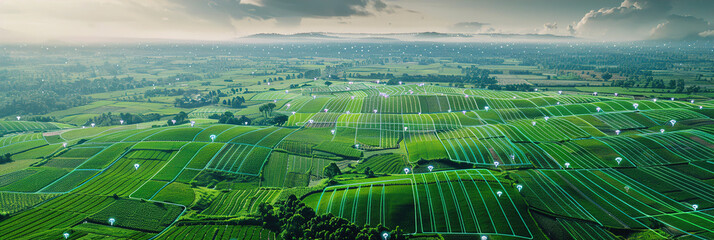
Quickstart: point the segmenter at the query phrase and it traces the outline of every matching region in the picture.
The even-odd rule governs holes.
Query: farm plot
[[[666,167],[646,167],[635,169],[625,169],[617,170],[621,173],[643,185],[668,197],[675,201],[679,202],[683,209],[690,210],[692,204],[698,204],[702,209],[714,207],[714,198],[713,187],[702,180],[692,175],[693,170],[685,172],[674,170],[678,168]],[[704,176],[712,177],[711,172],[706,172]]]
[[[292,93],[284,91],[267,91],[269,92],[264,92],[258,93],[254,95],[249,99],[252,101],[269,101],[278,100],[291,99],[301,95],[300,94]]]
[[[18,121],[0,121],[0,135],[4,135],[4,134],[17,132],[36,131],[44,131],[48,130],[59,129],[58,126],[52,123],[40,122]]]
[[[648,142],[655,148],[665,149],[680,158],[686,159],[688,161],[697,161],[714,159],[714,151],[711,146],[714,141],[714,137],[707,134],[698,134],[697,132],[683,131],[660,134],[647,134],[639,135],[643,138],[637,139],[643,143]]]
[[[334,161],[324,159],[292,155],[281,152],[273,152],[270,157],[263,170],[263,175],[265,179],[262,186],[273,187],[302,187],[307,186],[311,176],[322,177],[322,172],[325,166]]]
[[[154,150],[134,149],[129,151],[118,160],[112,163],[96,177],[76,190],[79,193],[105,195],[117,194],[119,196],[127,196],[143,185],[144,182],[148,180],[158,172],[171,159],[175,156],[176,150]]]
[[[0,192],[0,213],[5,214],[12,214],[29,208],[46,201],[54,197],[58,196],[58,194],[46,194],[24,193]]]
[[[269,189],[252,189],[250,190],[236,190],[220,193],[209,207],[202,211],[201,214],[206,215],[213,215],[232,216],[243,212],[246,213],[251,213],[257,211],[260,204],[266,202],[270,203],[278,196],[281,190]]]
[[[69,172],[65,169],[51,168],[42,167],[44,168],[39,168],[33,174],[14,181],[11,183],[1,188],[0,187],[0,191],[27,192],[35,192],[39,191],[48,185],[52,183],[58,179],[62,177]]]
[[[669,120],[674,120],[679,121],[693,119],[708,119],[708,117],[700,113],[685,109],[662,109],[660,110],[643,111],[642,114],[648,117],[657,123],[662,125],[669,124]]]
[[[403,173],[403,169],[410,166],[403,155],[393,154],[387,154],[383,155],[376,155],[368,158],[362,161],[355,167],[358,172],[364,172],[368,168],[374,172],[377,173],[398,174]]]
[[[79,147],[75,148],[72,148],[58,156],[53,158],[47,162],[44,166],[52,167],[65,168],[75,168],[83,163],[88,159],[100,152],[105,148],[102,147]]]
[[[30,134],[24,134],[12,136],[4,137],[0,137],[0,151],[5,147],[15,144],[31,141],[38,140],[42,140],[42,134],[40,133],[32,133]]]
[[[413,133],[409,132],[406,136],[404,141],[406,146],[407,156],[409,162],[416,162],[420,160],[432,160],[449,159],[449,156],[445,147],[439,139],[435,133]]]
[[[524,158],[522,152],[516,148],[510,141],[497,133],[489,131],[489,128],[479,128],[473,127],[441,132],[437,135],[446,149],[451,160],[455,161],[486,165],[494,165],[497,161],[500,165],[507,166],[530,165],[530,162]]]
[[[380,224],[391,227],[398,225],[407,232],[424,233],[491,235],[500,235],[532,238],[529,226],[533,222],[526,216],[522,216],[520,212],[526,210],[524,202],[516,198],[517,194],[513,188],[504,186],[498,179],[487,170],[459,170],[455,171],[415,174],[400,179],[329,187],[321,193],[308,196],[305,201],[315,206],[319,214],[330,213],[347,219],[360,225],[365,224],[375,225]]]
[[[59,193],[68,192],[86,181],[93,176],[98,173],[98,171],[92,170],[75,170],[51,183],[45,187],[38,191],[40,192],[53,193]]]
[[[10,144],[0,147],[0,153],[4,154],[11,153],[9,154],[14,154],[43,146],[48,144],[47,141],[42,138],[31,140],[19,142],[14,142]],[[11,138],[13,137],[9,137],[7,138]]]
[[[193,127],[189,127],[179,127],[169,128],[155,134],[146,138],[144,141],[192,141],[198,133],[202,131],[202,128]]]
[[[265,147],[248,145],[246,144],[226,144],[223,148],[208,164],[207,168],[212,169],[235,173],[258,175],[260,168],[266,160],[272,149]],[[258,171],[252,171],[256,169],[257,167]],[[244,171],[250,169],[251,171]]]
[[[227,111],[231,111],[232,113],[232,109],[223,107],[215,106],[206,106],[204,107],[196,108],[188,114],[189,118],[207,118],[212,115],[216,114],[220,115],[226,112]]]
[[[43,204],[17,214],[12,216],[4,221],[0,222],[0,233],[4,238],[13,239],[23,239],[32,234],[41,233],[47,230],[68,228],[77,224],[84,220],[90,215],[108,206],[116,200],[105,196],[95,196],[80,194],[64,194],[48,201]],[[103,219],[101,223],[106,224],[106,219]]]
[[[646,126],[640,123],[629,117],[625,114],[619,113],[609,113],[605,114],[598,114],[592,115],[597,118],[606,124],[612,129],[616,130],[635,129],[646,128]]]
[[[160,240],[165,239],[190,239],[200,240],[204,239],[225,240],[233,239],[256,240],[277,240],[281,239],[279,233],[272,232],[259,226],[239,225],[222,225],[200,224],[194,225],[180,225],[174,226],[156,238]]]
[[[568,196],[575,199],[603,226],[632,228],[633,229],[645,229],[653,227],[650,222],[637,220],[640,218],[669,213],[675,213],[690,211],[690,206],[685,205],[649,188],[614,170],[583,170],[573,171],[551,170],[539,170],[548,178],[567,192]]]
[[[110,205],[89,217],[88,221],[99,224],[110,224],[106,221],[111,218],[115,218],[114,226],[125,228],[154,232],[159,232],[170,225],[184,209],[178,206],[168,204],[144,202],[126,199],[122,199],[114,202]]]
[[[566,231],[569,236],[576,240],[614,240],[618,239],[616,236],[599,226],[587,223],[576,221],[561,219],[557,219],[558,224]]]

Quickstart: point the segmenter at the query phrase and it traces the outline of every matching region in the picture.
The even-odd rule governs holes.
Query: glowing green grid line
[[[478,232],[482,232],[479,222],[475,213],[471,199],[459,174],[457,170],[455,173],[458,179],[461,188],[463,192],[466,197],[467,202],[474,224],[475,225]]]
[[[454,203],[459,221],[459,223],[462,232],[466,232],[465,228],[464,219],[463,221],[462,211],[456,195],[452,184],[451,181],[446,172],[442,172],[444,177],[446,178],[446,183],[448,184],[449,190],[450,191],[453,198]]]

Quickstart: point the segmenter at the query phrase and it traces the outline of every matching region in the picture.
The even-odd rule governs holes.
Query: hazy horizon
[[[617,41],[703,39],[714,37],[711,12],[714,8],[714,1],[696,0],[619,0],[568,1],[524,0],[503,1],[481,0],[477,1],[453,0],[435,2],[424,0],[309,0],[300,1],[276,0],[225,0],[203,1],[177,0],[65,0],[59,1],[37,0],[8,0],[0,2],[0,42],[39,42],[56,40],[157,39],[223,41],[260,33],[289,34],[311,32],[386,34],[395,33],[432,32],[480,34],[545,34],[600,41]]]

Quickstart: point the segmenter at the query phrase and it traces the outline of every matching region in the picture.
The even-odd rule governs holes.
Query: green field
[[[348,43],[302,44],[207,44],[122,46],[122,50],[93,46],[56,55],[50,53],[40,60],[24,50],[8,46],[7,66],[0,63],[0,82],[40,78],[71,95],[50,95],[56,102],[46,100],[45,88],[27,94],[44,101],[41,108],[18,92],[0,93],[1,106],[14,109],[0,116],[0,239],[65,239],[118,239],[303,239],[290,235],[299,233],[314,239],[383,239],[387,232],[399,239],[714,239],[714,100],[709,48],[675,51],[658,47],[645,49],[593,44],[581,52],[576,47],[535,43],[492,44],[380,43]],[[34,59],[41,71],[20,63]],[[35,107],[17,107],[19,98]],[[339,55],[321,56],[322,51]]]

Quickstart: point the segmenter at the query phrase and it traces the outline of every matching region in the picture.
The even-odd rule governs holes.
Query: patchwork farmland
[[[65,66],[43,65],[44,70],[59,71],[85,58],[105,64],[91,65],[92,72],[45,73],[0,65],[0,85],[6,75],[88,79],[86,96],[79,94],[62,103],[67,108],[28,113],[34,107],[3,114],[0,123],[0,239],[379,239],[383,240],[544,239],[714,239],[714,101],[710,89],[687,93],[675,78],[687,78],[685,85],[710,83],[712,66],[694,60],[709,52],[671,57],[684,65],[660,64],[659,47],[636,59],[658,56],[649,66],[673,70],[629,69],[600,64],[635,50],[604,46],[593,47],[598,57],[574,72],[569,61],[551,65],[538,60],[552,55],[532,55],[533,47],[512,53],[531,57],[522,59],[504,55],[489,44],[474,46],[457,44],[355,45],[364,56],[353,55],[350,44],[294,45],[163,46],[159,49],[174,54],[157,56],[150,44],[129,48],[145,57],[131,58],[112,48],[108,57],[84,53]],[[537,45],[537,51],[577,54],[563,46]],[[310,57],[311,52],[333,51],[352,56]],[[671,89],[650,87],[664,78],[673,78]],[[423,57],[423,49],[447,55],[439,58]],[[639,86],[618,87],[619,81],[634,81]],[[599,76],[617,70],[611,81]],[[66,55],[52,55],[46,61],[54,62]],[[91,83],[104,81],[110,86],[94,87]],[[11,62],[25,60],[18,55]]]

